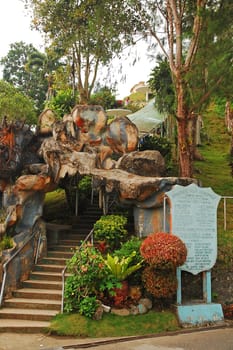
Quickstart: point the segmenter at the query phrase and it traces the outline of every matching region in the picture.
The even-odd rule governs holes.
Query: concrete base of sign
[[[224,318],[221,304],[210,303],[210,304],[177,305],[177,313],[179,321],[183,326],[188,325],[186,326],[195,325],[204,325],[207,323],[214,323],[224,321]]]

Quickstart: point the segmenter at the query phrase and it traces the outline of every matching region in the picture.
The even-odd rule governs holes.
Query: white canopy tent
[[[143,134],[154,133],[165,120],[166,119],[166,115],[158,112],[154,105],[154,99],[153,99],[148,102],[148,104],[141,109],[136,112],[132,114],[127,115],[127,116],[138,128],[140,134]]]

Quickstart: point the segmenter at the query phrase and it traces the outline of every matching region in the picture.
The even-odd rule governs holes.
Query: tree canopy
[[[0,115],[1,119],[6,116],[8,120],[16,120],[14,119],[25,120],[29,124],[37,124],[37,117],[35,111],[34,105],[32,100],[27,97],[11,84],[8,83],[0,79]]]
[[[194,151],[194,131],[196,118],[208,101],[211,95],[216,89],[223,91],[226,86],[233,83],[229,78],[233,73],[228,71],[232,64],[232,49],[233,45],[232,26],[233,3],[226,0],[217,0],[213,1],[203,0],[184,1],[180,0],[155,1],[147,0],[143,1],[131,0],[136,14],[140,20],[146,34],[153,37],[161,52],[166,58],[168,62],[174,87],[176,112],[175,114],[178,128],[178,145],[179,153],[180,175],[190,177],[193,173],[192,167]]]
[[[134,10],[129,7],[126,1],[96,0],[81,1],[73,0],[60,0],[56,1],[50,0],[24,0],[26,7],[32,9],[33,15],[33,23],[35,27],[46,35],[50,43],[50,49],[53,49],[55,54],[60,57],[64,57],[67,64],[70,68],[70,78],[73,86],[77,88],[80,96],[80,102],[84,103],[88,102],[96,81],[98,71],[101,65],[106,65],[113,57],[121,52],[123,45],[128,44],[132,42],[132,32],[136,30],[140,25],[134,14]]]

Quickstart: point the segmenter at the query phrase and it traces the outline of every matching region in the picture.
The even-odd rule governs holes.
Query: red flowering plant
[[[148,236],[142,243],[140,248],[140,252],[142,256],[149,265],[154,265],[159,268],[166,267],[164,268],[171,267],[177,267],[183,265],[186,260],[187,254],[187,249],[185,245],[181,239],[175,235],[163,232],[157,232],[159,233],[154,233]]]
[[[175,294],[177,287],[177,281],[176,276],[174,273],[170,273],[166,274],[158,270],[152,265],[150,265],[145,268],[142,274],[142,280],[147,291],[156,298],[170,298]]]
[[[175,268],[184,264],[187,256],[187,250],[185,245],[180,238],[174,235],[162,232],[150,234],[142,243],[140,249],[140,253],[149,266],[145,268],[142,274],[142,280],[147,291],[157,298],[170,298],[175,294],[177,286],[177,280],[175,272]]]

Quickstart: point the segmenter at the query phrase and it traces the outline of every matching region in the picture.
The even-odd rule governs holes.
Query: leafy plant
[[[97,241],[105,241],[106,243],[110,248],[112,250],[119,248],[121,241],[126,237],[128,232],[127,231],[125,227],[127,223],[127,218],[121,215],[103,215],[94,225],[94,239]]]
[[[113,252],[113,255],[118,257],[121,258],[130,256],[133,252],[137,252],[132,257],[132,259],[130,263],[129,261],[129,266],[136,265],[137,263],[141,263],[141,268],[136,271],[133,273],[128,277],[128,281],[130,285],[141,285],[142,281],[141,280],[141,269],[144,264],[144,260],[142,263],[142,257],[140,253],[140,248],[142,241],[142,239],[138,237],[134,236],[133,235],[130,239],[125,242],[121,244],[121,247]]]
[[[109,254],[108,254],[106,259],[105,262],[107,266],[113,275],[117,280],[122,281],[124,280],[134,272],[141,268],[142,261],[134,265],[130,266],[129,265],[133,258],[136,254],[135,250],[130,256],[121,258],[120,260],[118,256],[114,256],[114,257]]]
[[[121,243],[121,247],[117,250],[116,249],[113,253],[114,256],[118,256],[119,258],[126,257],[130,255],[134,252],[136,252],[136,253],[132,258],[132,260],[130,264],[135,264],[142,261],[142,258],[140,254],[140,248],[142,241],[139,237],[133,236],[130,239],[125,242]]]
[[[4,223],[6,219],[7,215],[7,210],[5,208],[1,208],[0,211],[0,223]]]
[[[68,270],[72,275],[67,278],[65,286],[65,303],[64,308],[66,312],[75,312],[73,311],[81,312],[87,316],[94,310],[94,299],[89,300],[89,307],[82,301],[87,298],[101,297],[101,293],[111,290],[115,287],[120,285],[113,275],[109,273],[109,270],[106,265],[100,252],[91,244],[83,244],[75,253],[72,258],[68,262]],[[85,314],[85,310],[87,310],[87,314]]]
[[[14,244],[13,238],[7,235],[4,235],[0,243],[0,250],[10,249],[13,248]]]
[[[93,297],[88,296],[86,297],[80,301],[79,308],[79,312],[80,314],[91,318],[95,313],[98,307],[98,302],[96,296],[91,296]]]
[[[149,150],[158,150],[165,159],[167,163],[168,162],[171,160],[172,154],[172,147],[171,143],[167,138],[163,137],[161,137],[146,135],[141,141],[139,145],[139,149],[140,151]]]

